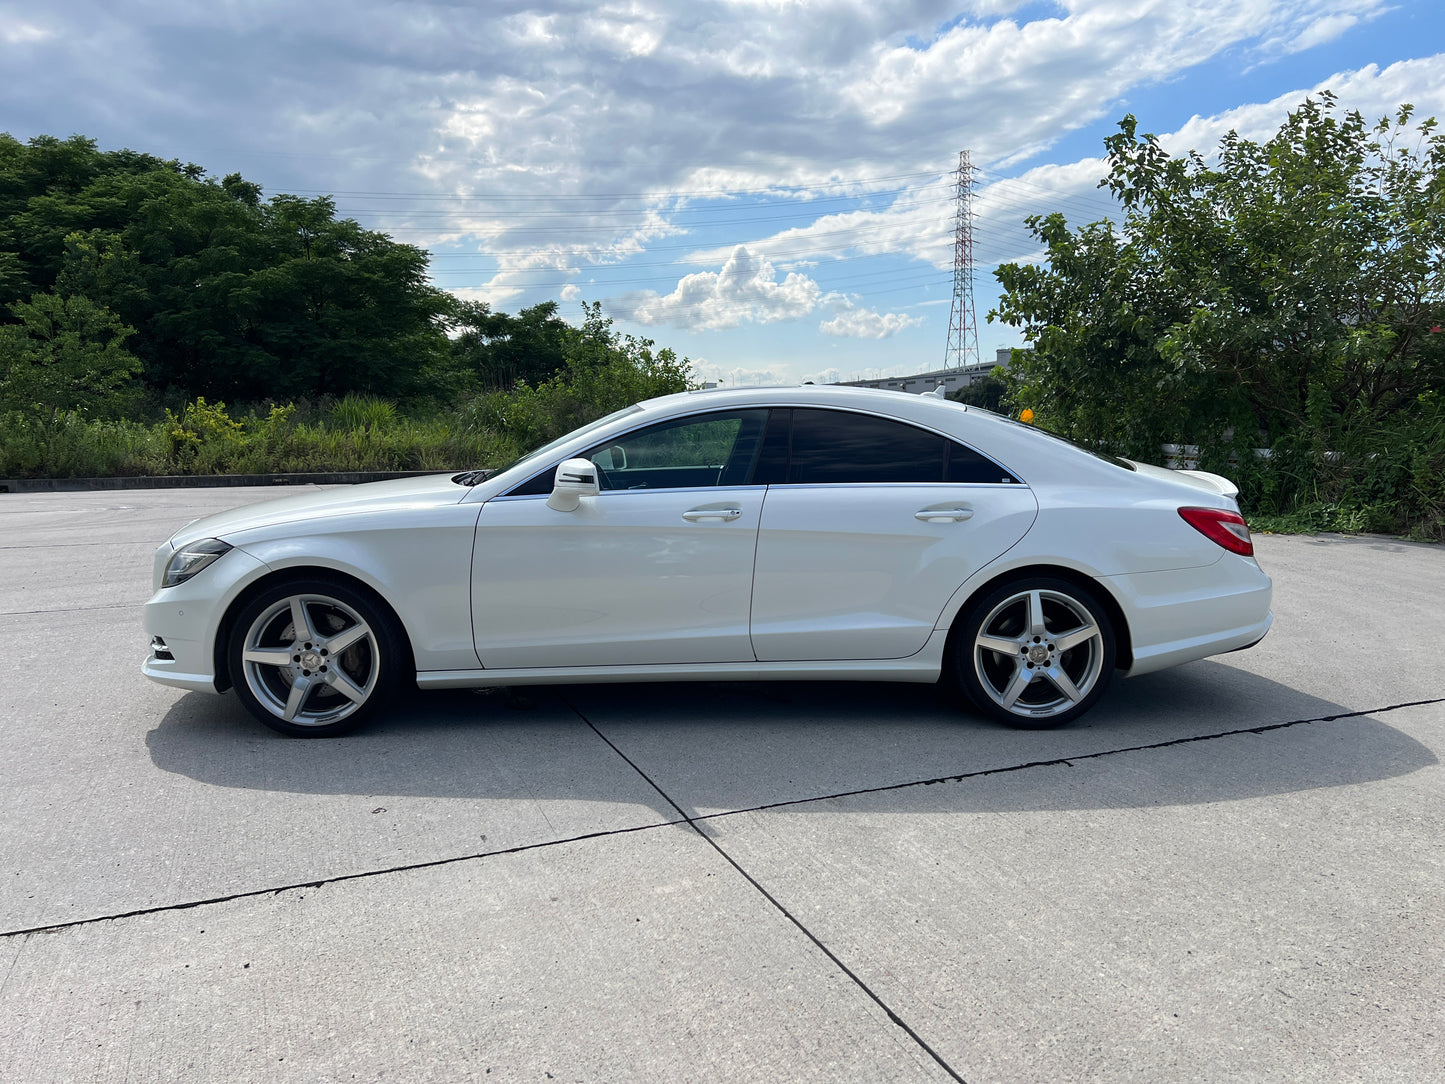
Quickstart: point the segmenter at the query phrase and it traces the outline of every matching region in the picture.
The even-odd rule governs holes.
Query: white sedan
[[[359,725],[406,685],[435,688],[576,682],[771,679],[956,681],[981,711],[1010,726],[1041,727],[1068,723],[1096,703],[1116,670],[1131,676],[1255,644],[1270,627],[1271,582],[1258,566],[1233,484],[1217,476],[1104,458],[1025,425],[936,397],[832,386],[693,391],[645,402],[599,420],[499,470],[360,485],[249,506],[189,523],[158,548],[145,624],[152,645],[143,673],[166,686],[215,693],[231,688],[264,724],[291,735],[333,736]]]

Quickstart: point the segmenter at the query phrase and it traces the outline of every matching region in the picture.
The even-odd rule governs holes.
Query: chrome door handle
[[[732,521],[742,516],[742,510],[738,507],[727,507],[723,508],[697,508],[686,511],[682,514],[682,518],[690,522],[697,522],[702,520],[715,519],[726,521]]]
[[[926,508],[915,512],[915,519],[924,522],[960,522],[973,517],[974,511],[971,507],[962,506],[944,507]]]

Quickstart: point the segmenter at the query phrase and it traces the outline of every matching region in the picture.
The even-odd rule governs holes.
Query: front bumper
[[[246,585],[266,570],[266,565],[239,549],[233,549],[185,583],[158,590],[144,606],[144,629],[152,641],[152,651],[141,667],[143,675],[161,684],[191,691],[218,693],[215,645],[225,613]]]

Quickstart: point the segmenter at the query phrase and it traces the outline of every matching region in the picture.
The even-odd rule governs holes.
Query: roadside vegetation
[[[585,306],[580,327],[562,319],[554,302],[512,315],[459,299],[428,284],[426,252],[337,217],[331,199],[279,195],[264,200],[260,188],[235,174],[214,181],[201,168],[130,151],[102,152],[86,138],[17,140],[0,134],[0,476],[80,476],[356,470],[443,470],[499,465],[532,446],[629,402],[687,388],[688,361],[650,342],[616,333],[597,305]]]
[[[1433,120],[1415,123],[1409,106],[1371,126],[1357,113],[1339,113],[1329,93],[1301,105],[1271,139],[1258,144],[1229,133],[1211,156],[1171,157],[1128,116],[1109,140],[1107,187],[1120,202],[1120,219],[1071,228],[1060,214],[1031,218],[1028,224],[1046,253],[1046,264],[1006,264],[995,272],[1004,292],[994,317],[1021,329],[1032,350],[1018,352],[1002,400],[1007,410],[1031,409],[1040,425],[1122,455],[1159,463],[1161,444],[1194,446],[1201,467],[1234,478],[1256,529],[1376,531],[1445,540],[1445,143]]]
[[[688,387],[688,359],[614,330],[597,305],[584,306],[581,325],[566,322],[551,301],[509,315],[431,287],[425,252],[338,217],[329,198],[270,197],[235,173],[215,180],[201,168],[130,151],[100,152],[88,138],[0,138],[0,477],[39,477],[366,470],[442,470],[498,466],[533,446],[627,403]],[[1028,220],[1045,260],[998,267],[1001,303],[989,316],[1021,329],[1028,346],[1008,369],[959,396],[1008,414],[1032,410],[1037,424],[1117,454],[1161,463],[1161,445],[1184,445],[1201,466],[1236,479],[1250,520],[1260,529],[1378,531],[1445,540],[1445,139],[1406,106],[1373,126],[1324,95],[1299,107],[1272,138],[1258,144],[1230,133],[1211,155],[1170,156],[1128,116],[1105,144],[1119,220],[1072,226],[1058,213]]]

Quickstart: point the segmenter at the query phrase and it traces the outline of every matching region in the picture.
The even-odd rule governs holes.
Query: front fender
[[[393,609],[406,631],[419,670],[469,668],[479,665],[473,641],[470,598],[473,546],[480,505],[455,505],[431,509],[393,525],[378,525],[375,517],[340,517],[316,522],[307,533],[242,532],[226,539],[266,566],[268,575],[316,570],[347,576],[370,588]]]

